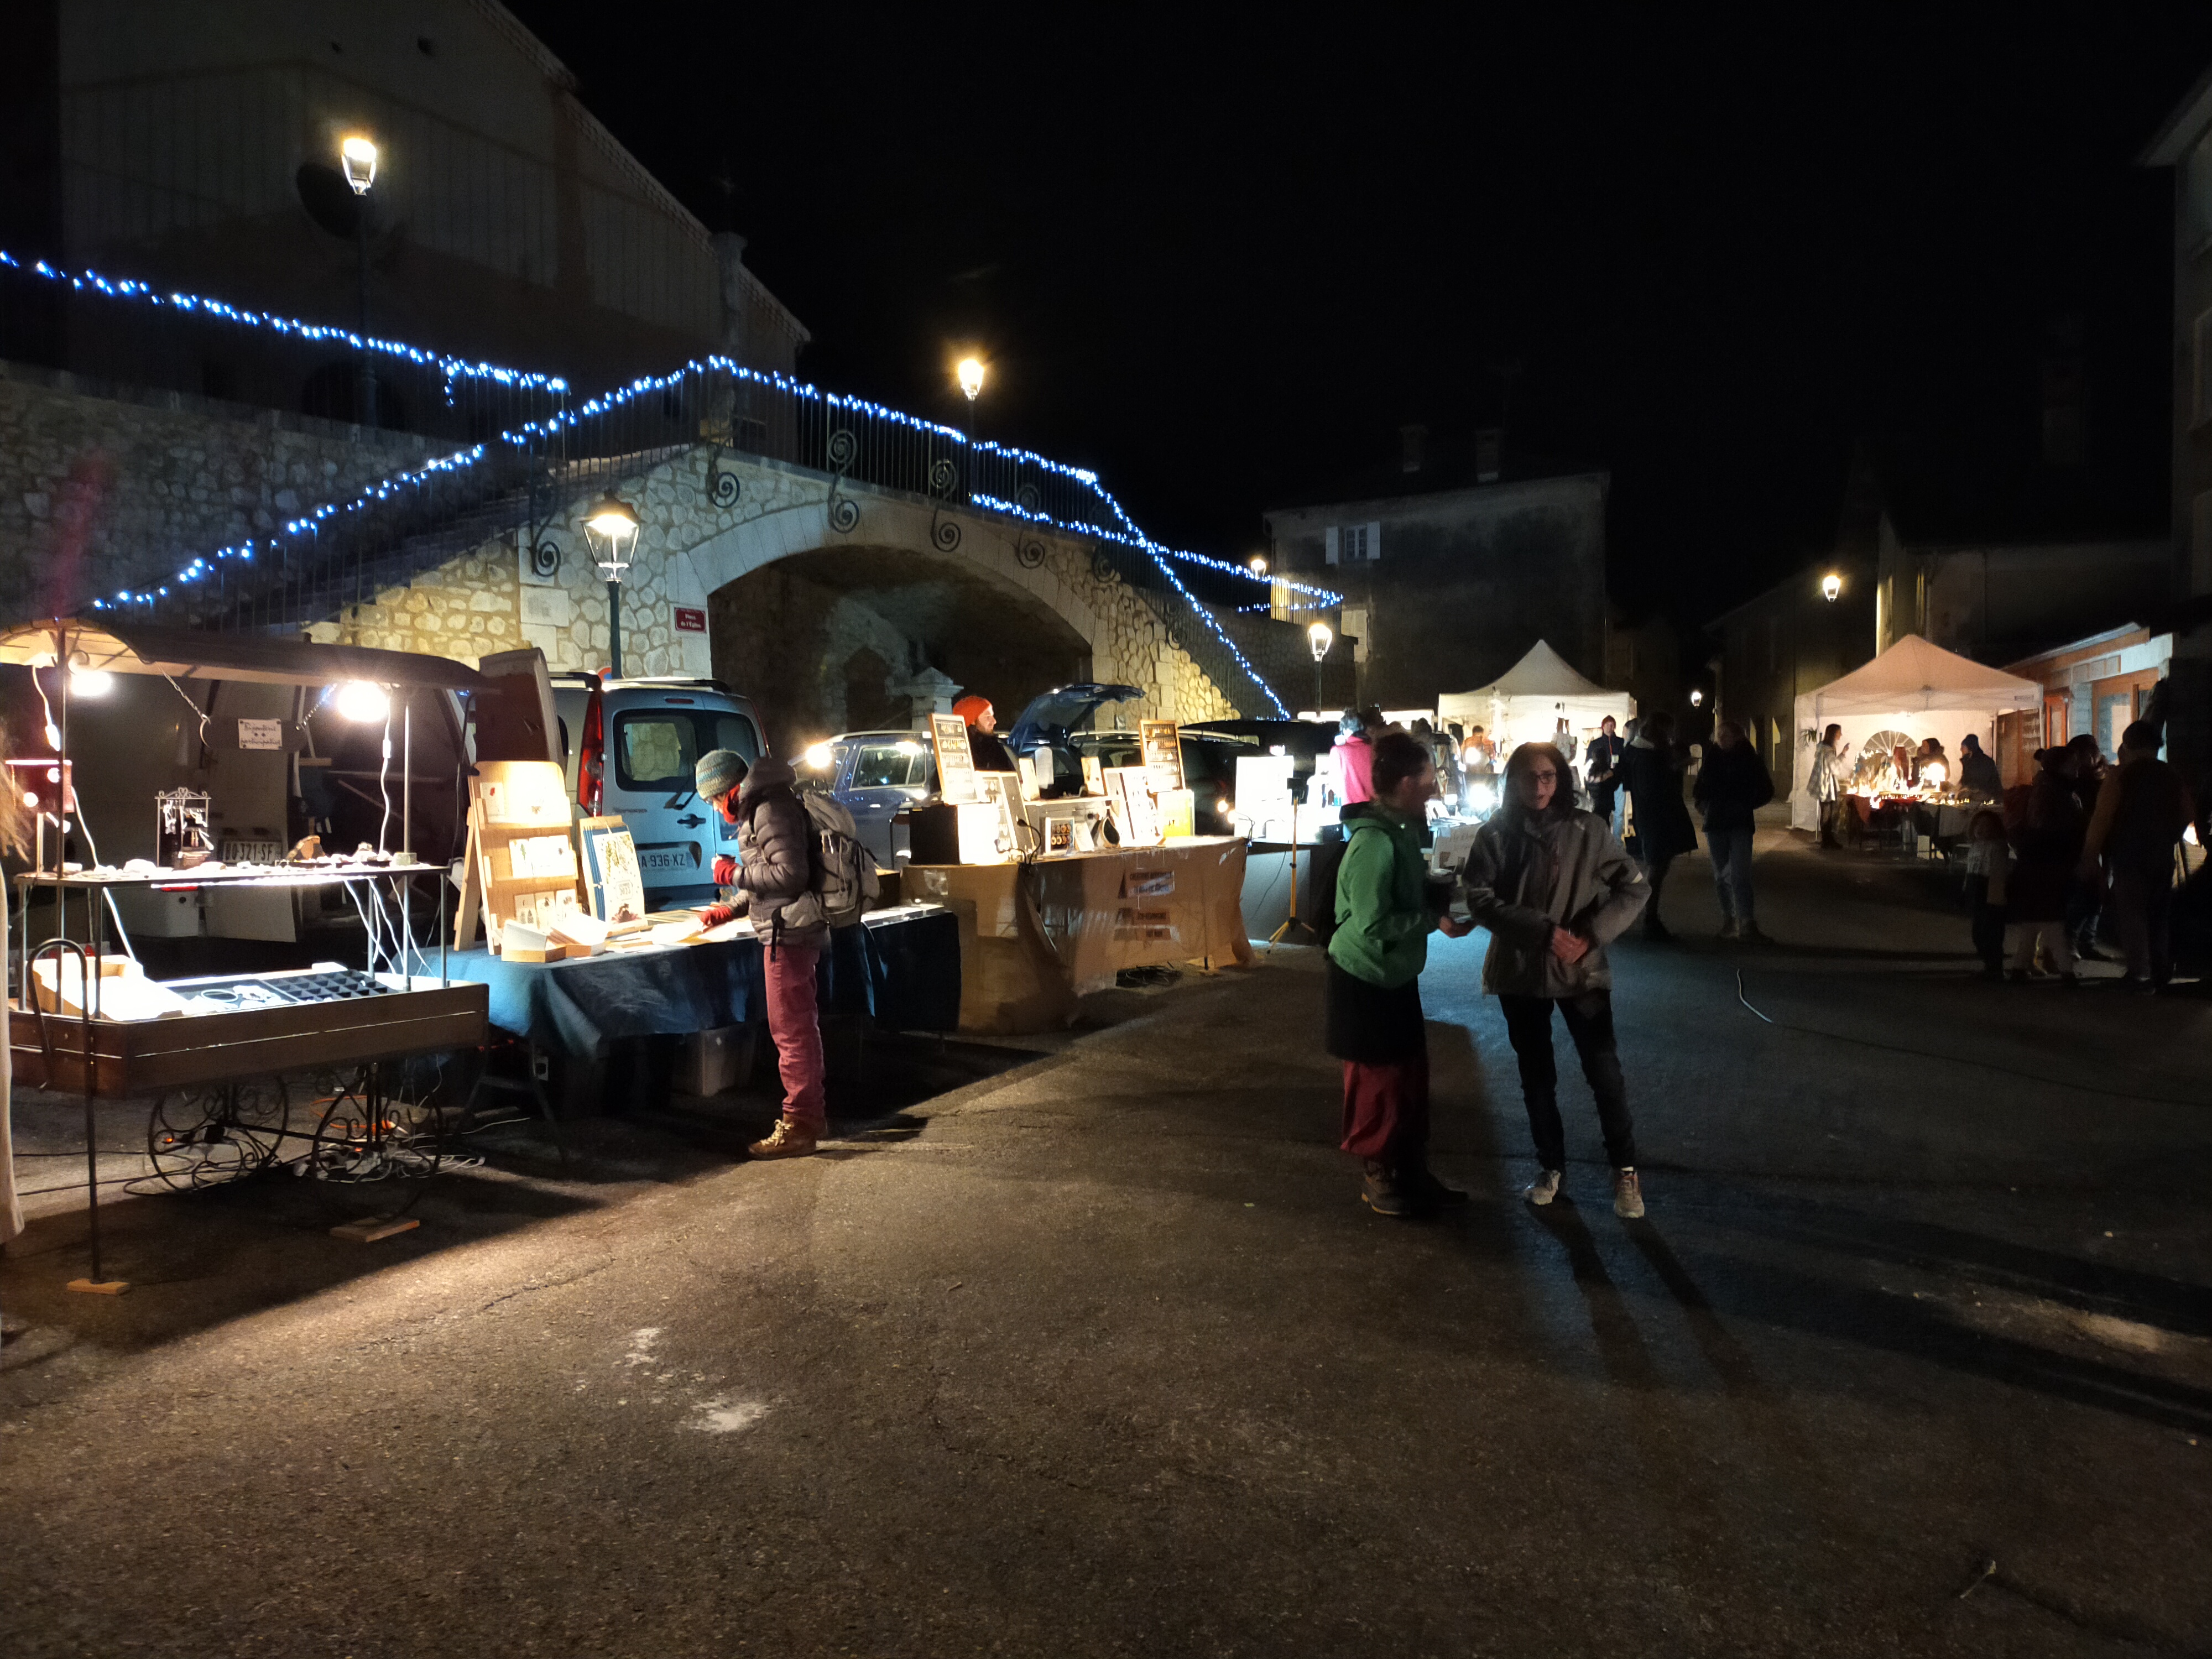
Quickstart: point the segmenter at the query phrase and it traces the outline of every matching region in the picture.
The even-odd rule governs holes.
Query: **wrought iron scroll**
[[[839,428],[830,433],[825,451],[832,476],[830,488],[825,507],[829,527],[840,533],[850,533],[859,524],[860,511],[857,500],[839,493],[857,454],[857,441],[851,429]]]
[[[707,460],[705,480],[705,493],[708,500],[715,507],[726,510],[737,505],[741,494],[741,481],[735,473],[723,471],[719,465],[724,446],[717,441],[709,447]]]

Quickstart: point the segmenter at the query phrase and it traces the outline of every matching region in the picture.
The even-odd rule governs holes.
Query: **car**
[[[871,850],[881,868],[895,868],[890,822],[897,813],[933,794],[937,787],[934,757],[926,737],[913,732],[872,731],[842,734],[806,749],[797,767],[802,781],[823,784],[852,813],[860,838]]]
[[[660,909],[709,902],[716,896],[711,866],[717,854],[736,854],[737,829],[695,793],[694,769],[699,756],[716,748],[731,749],[751,763],[763,751],[759,716],[750,701],[714,679],[673,678],[604,678],[589,673],[563,672],[551,676],[562,758],[571,796],[582,816],[620,816],[632,834],[649,907]]]

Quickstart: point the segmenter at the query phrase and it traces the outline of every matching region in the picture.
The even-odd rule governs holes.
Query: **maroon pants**
[[[1425,1054],[1411,1060],[1383,1065],[1344,1060],[1343,1125],[1342,1151],[1360,1158],[1394,1163],[1423,1156],[1428,1145],[1430,1110],[1428,1059]]]
[[[782,943],[769,951],[764,963],[768,1025],[777,1052],[781,1079],[786,1090],[783,1114],[805,1132],[817,1138],[826,1133],[823,1050],[817,1009],[817,968],[821,951]]]

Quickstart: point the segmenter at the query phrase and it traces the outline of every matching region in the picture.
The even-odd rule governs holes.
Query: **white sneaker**
[[[1550,1205],[1559,1195],[1563,1172],[1547,1169],[1540,1170],[1537,1179],[1524,1189],[1524,1197],[1531,1206],[1542,1206]]]
[[[1644,1218],[1645,1211],[1640,1191],[1640,1182],[1636,1170],[1631,1167],[1615,1170],[1613,1183],[1613,1209],[1616,1215],[1624,1219],[1636,1219]]]

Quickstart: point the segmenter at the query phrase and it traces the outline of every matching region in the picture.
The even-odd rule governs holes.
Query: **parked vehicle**
[[[852,812],[860,840],[871,849],[880,868],[895,868],[891,832],[891,818],[908,806],[928,799],[936,790],[935,759],[926,738],[913,732],[878,731],[842,734],[807,749],[798,767],[802,780],[823,785]]]
[[[706,751],[727,747],[752,762],[763,752],[759,718],[751,703],[716,680],[674,678],[606,679],[588,673],[564,672],[551,676],[562,758],[570,792],[582,816],[621,816],[632,833],[649,907],[672,908],[711,902],[715,894],[710,869],[718,853],[736,854],[737,829],[697,797],[693,787],[695,762]]]

